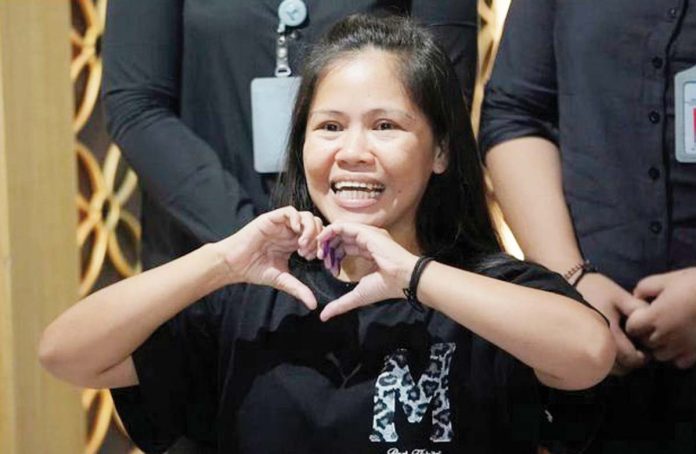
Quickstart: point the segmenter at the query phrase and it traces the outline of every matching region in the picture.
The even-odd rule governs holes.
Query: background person
[[[496,194],[506,218],[526,257],[568,277],[587,300],[609,318],[618,348],[616,371],[629,376],[612,379],[606,424],[592,453],[682,453],[696,450],[696,382],[692,366],[696,360],[696,196],[696,165],[677,161],[675,129],[675,75],[696,65],[696,11],[692,2],[648,0],[601,2],[563,2],[552,0],[518,0],[512,3],[483,107],[480,140]],[[586,259],[599,271],[593,272]]]

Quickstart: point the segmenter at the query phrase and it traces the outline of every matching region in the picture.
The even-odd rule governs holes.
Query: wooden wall
[[[41,370],[36,353],[40,335],[45,325],[77,299],[79,275],[76,236],[77,218],[75,208],[76,185],[74,147],[72,128],[73,100],[69,69],[70,61],[70,3],[58,0],[0,0],[0,451],[4,454],[55,453],[78,453],[84,449],[85,416],[80,404],[80,392],[51,378]]]

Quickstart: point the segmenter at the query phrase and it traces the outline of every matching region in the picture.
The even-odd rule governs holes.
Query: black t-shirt
[[[147,452],[161,452],[182,434],[226,453],[421,453],[536,453],[536,447],[545,440],[563,438],[566,446],[584,446],[599,408],[592,392],[574,393],[552,391],[538,383],[533,370],[499,348],[436,311],[418,312],[403,300],[391,300],[364,307],[324,323],[294,298],[271,288],[252,285],[234,285],[215,292],[162,325],[133,355],[140,386],[111,390],[120,415],[134,442]],[[519,284],[563,294],[583,301],[561,277],[535,265],[517,261],[493,268],[485,274]],[[318,264],[295,263],[291,271],[314,291],[321,307],[355,286],[338,281]]]

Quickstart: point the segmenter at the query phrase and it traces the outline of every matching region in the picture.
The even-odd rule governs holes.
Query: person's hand
[[[644,366],[648,360],[646,354],[638,349],[628,337],[621,327],[621,317],[628,317],[639,309],[647,307],[648,303],[632,295],[606,276],[598,273],[592,273],[586,275],[576,287],[588,303],[600,311],[610,321],[610,328],[617,346],[617,358],[612,373],[619,375],[625,374],[636,368]]]
[[[229,267],[230,283],[243,282],[274,287],[299,299],[310,309],[314,309],[318,306],[315,297],[309,288],[288,272],[288,259],[295,252],[309,260],[316,258],[317,245],[316,238],[323,228],[321,219],[308,212],[298,212],[295,208],[287,206],[264,214],[256,218],[235,234],[215,244]]]
[[[653,301],[648,307],[635,311],[629,318],[627,324],[627,332],[641,339],[644,345],[651,349],[654,357],[659,361],[672,362],[677,368],[690,368],[696,363],[696,266],[676,271],[648,276],[639,282],[633,292],[636,297]]]
[[[337,275],[340,269],[340,261],[346,256],[357,256],[373,263],[373,271],[362,277],[352,291],[329,303],[320,314],[320,318],[324,321],[353,309],[387,299],[404,297],[403,289],[408,287],[412,271],[418,258],[394,241],[385,230],[363,224],[336,222],[324,228],[318,237],[319,246],[318,258],[323,259],[326,267]]]

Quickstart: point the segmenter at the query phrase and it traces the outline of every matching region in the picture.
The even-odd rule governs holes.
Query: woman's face
[[[398,67],[396,58],[388,52],[374,49],[368,49],[334,63],[319,83],[310,109],[303,152],[303,158],[309,193],[314,203],[330,223],[338,220],[363,223],[387,229],[398,241],[416,244],[415,218],[417,209],[432,173],[443,173],[446,167],[446,158],[437,145],[427,120],[420,110],[411,100],[395,72]]]

